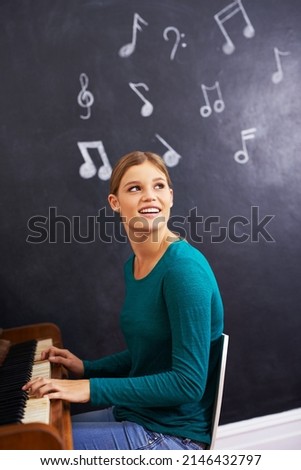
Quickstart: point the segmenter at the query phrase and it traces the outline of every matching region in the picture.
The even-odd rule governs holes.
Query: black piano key
[[[30,379],[31,378],[30,375],[23,375],[23,374],[18,377],[11,377],[6,380],[1,387],[0,393],[6,391],[8,391],[14,389],[19,389],[23,387]]]
[[[25,406],[27,400],[22,397],[12,402],[7,401],[9,402],[7,404],[3,404],[3,406],[0,413],[0,422],[1,424],[3,420],[10,420],[11,423],[17,422],[21,420],[24,415]]]
[[[23,415],[23,410],[20,409],[15,412],[14,413],[5,415],[0,417],[0,425],[9,424],[21,423],[22,418],[23,420],[24,413]]]
[[[13,390],[15,391],[10,391],[10,393],[6,395],[1,395],[0,400],[0,404],[4,403],[8,403],[9,401],[25,399],[26,400],[29,395],[28,393],[22,390],[17,391]]]
[[[22,390],[22,386],[30,380],[32,374],[32,370],[37,341],[36,340],[32,340],[16,344],[11,346],[0,368],[0,425],[19,423],[21,422],[24,415],[27,399],[28,401],[28,393]]]

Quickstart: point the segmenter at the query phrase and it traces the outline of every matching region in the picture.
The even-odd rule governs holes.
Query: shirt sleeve
[[[131,360],[130,355],[128,350],[125,350],[118,353],[107,356],[97,360],[91,361],[85,360],[83,361],[84,367],[84,378],[101,377],[126,377],[130,371],[131,365]]]
[[[163,293],[168,312],[172,338],[172,366],[170,370],[156,374],[137,377],[121,378],[94,378],[90,379],[91,401],[93,405],[100,406],[120,405],[125,407],[176,406],[181,404],[200,400],[204,392],[207,378],[209,359],[211,336],[210,326],[211,322],[211,305],[213,289],[207,270],[189,259],[185,264],[175,266],[167,271],[163,283]]]

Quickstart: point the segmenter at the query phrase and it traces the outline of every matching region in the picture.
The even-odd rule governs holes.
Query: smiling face
[[[121,216],[127,233],[131,240],[141,234],[148,234],[159,231],[163,232],[167,230],[167,222],[169,217],[173,199],[173,195],[172,190],[169,186],[165,174],[151,162],[147,161],[138,165],[130,166],[121,179],[117,194],[109,194],[109,202],[113,210],[118,211]]]

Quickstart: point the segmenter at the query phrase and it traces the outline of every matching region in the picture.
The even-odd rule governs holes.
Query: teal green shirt
[[[223,305],[215,277],[206,259],[199,251],[182,239],[171,244],[151,272],[144,279],[136,280],[133,274],[134,255],[125,264],[126,295],[121,314],[121,326],[127,346],[125,351],[93,361],[84,361],[85,377],[90,379],[91,401],[92,405],[104,407],[114,405],[114,413],[117,421],[128,420],[140,424],[153,431],[179,436],[210,443],[211,416],[216,382],[216,371],[221,335],[223,331]]]

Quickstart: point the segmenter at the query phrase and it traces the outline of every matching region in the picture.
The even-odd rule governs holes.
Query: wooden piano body
[[[11,424],[0,426],[0,449],[13,450],[55,450],[72,449],[72,431],[69,404],[61,400],[51,400],[50,409],[50,424],[37,423],[17,424]],[[51,338],[54,346],[62,347],[61,333],[58,327],[52,323],[41,323],[26,326],[4,329],[0,335],[1,339],[5,339],[11,341],[11,343],[18,343],[34,339],[40,340],[42,339]],[[63,367],[56,365],[51,365],[51,377],[56,378],[62,378],[66,377],[66,372]]]

